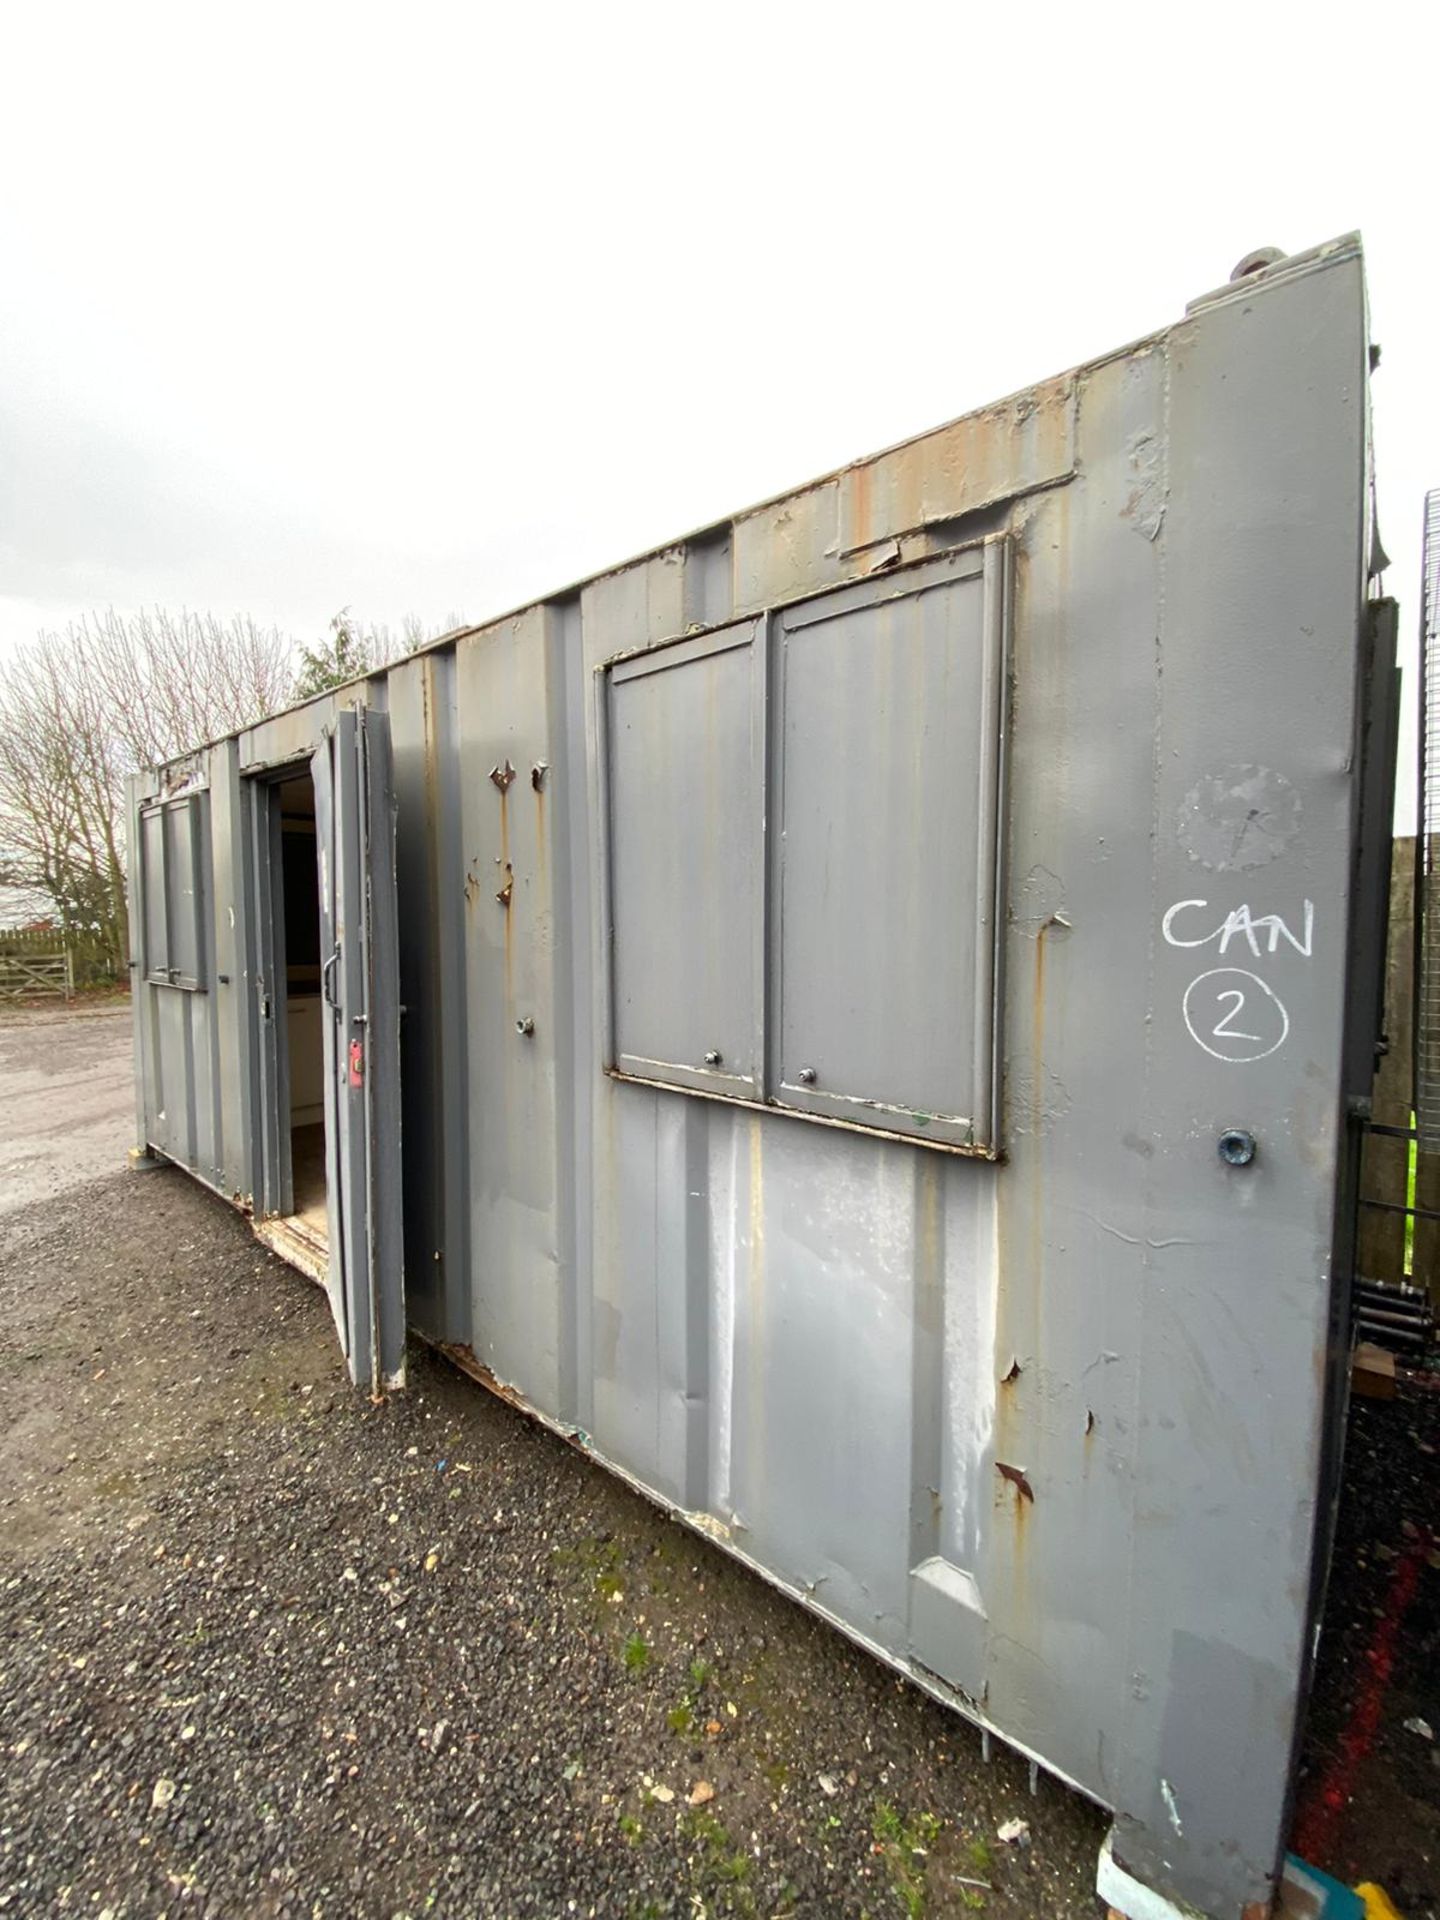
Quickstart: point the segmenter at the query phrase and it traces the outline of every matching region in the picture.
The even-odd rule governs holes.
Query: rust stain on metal
[[[502,765],[496,764],[489,771],[489,777],[503,797],[516,776],[516,771],[508,757]]]
[[[867,464],[855,468],[849,477],[850,483],[849,491],[850,523],[849,544],[858,548],[868,544],[870,539],[871,509],[871,487],[872,467]],[[843,518],[847,496],[841,491],[841,513]]]
[[[469,1343],[441,1343],[439,1349],[459,1369],[501,1400],[533,1418],[532,1411],[517,1390],[500,1381],[490,1368],[480,1361]]]
[[[1009,1463],[997,1460],[995,1464],[997,1472],[1008,1482],[1015,1487],[1021,1499],[1033,1503],[1035,1497],[1032,1487],[1024,1470]]]
[[[505,910],[504,925],[504,976],[506,1005],[511,1003],[513,980],[513,927],[510,909],[513,895],[514,873],[509,850],[508,788],[514,777],[514,769],[507,756],[500,778],[495,780],[500,796],[500,830],[501,848],[497,863],[503,874],[502,885],[495,896]]]
[[[535,794],[538,877],[543,901],[548,895],[548,869],[547,814],[544,776],[547,769],[544,762],[537,762],[532,772],[532,784]]]
[[[469,1343],[433,1343],[434,1348],[469,1378],[535,1424],[555,1433],[578,1451],[588,1453],[590,1449],[589,1436],[577,1428],[567,1428],[548,1419],[526,1400],[520,1390],[504,1382],[477,1356]]]
[[[924,437],[847,468],[840,478],[840,550],[846,554],[912,532],[938,520],[954,519],[984,506],[1069,480],[1075,470],[1075,381],[1068,374],[1019,396],[956,421]]]

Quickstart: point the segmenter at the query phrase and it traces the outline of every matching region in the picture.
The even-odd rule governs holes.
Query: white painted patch
[[[729,1127],[728,1152],[723,1149],[713,1155],[709,1170],[711,1234],[711,1346],[714,1368],[711,1398],[711,1457],[715,1505],[733,1513],[732,1458],[735,1332],[738,1242],[737,1213],[742,1127],[734,1116]]]
[[[949,1189],[946,1200],[944,1306],[944,1399],[947,1423],[942,1547],[947,1556],[964,1563],[979,1530],[973,1520],[977,1502],[994,1427],[997,1389],[995,1359],[999,1262],[999,1228],[994,1179],[958,1182]]]
[[[1099,1855],[1096,1883],[1097,1894],[1127,1920],[1207,1920],[1205,1915],[1187,1903],[1177,1903],[1140,1882],[1113,1858],[1112,1835],[1106,1838]]]
[[[1170,1782],[1162,1777],[1160,1784],[1160,1791],[1168,1816],[1177,1836],[1183,1837],[1183,1826],[1174,1790]]]

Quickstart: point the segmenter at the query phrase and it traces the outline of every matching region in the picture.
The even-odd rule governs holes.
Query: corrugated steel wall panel
[[[1207,299],[1167,333],[405,662],[337,698],[389,707],[399,819],[407,1265],[412,1318],[782,1585],[1117,1811],[1116,1855],[1145,1881],[1221,1915],[1264,1897],[1279,1850],[1305,1654],[1332,1287],[1345,1084],[1342,1063],[1356,782],[1355,686],[1365,569],[1365,336],[1359,247],[1346,242]],[[602,668],[618,656],[1002,534],[1013,552],[1002,901],[999,1163],[617,1078],[601,1071],[610,993]],[[149,989],[136,995],[148,1138],[228,1190],[247,1191],[233,1135],[247,1124],[231,1083],[249,1057],[240,973],[228,998],[193,994],[191,1029]],[[236,899],[240,774],[313,750],[336,699],[270,720],[210,756],[217,926]],[[1261,1143],[1252,1167],[1222,1163],[1216,1137],[1240,1125]],[[157,1131],[173,1086],[185,1087],[197,1138]],[[1285,1044],[1230,1041],[1285,1004]]]

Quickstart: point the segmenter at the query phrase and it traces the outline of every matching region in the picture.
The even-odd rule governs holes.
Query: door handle
[[[341,956],[341,944],[337,942],[331,954],[323,964],[321,978],[322,1000],[338,1013],[338,1003],[331,990],[333,975]]]

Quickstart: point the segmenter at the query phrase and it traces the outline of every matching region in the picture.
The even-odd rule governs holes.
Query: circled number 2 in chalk
[[[1288,1035],[1290,1023],[1286,1008],[1270,986],[1256,974],[1240,968],[1215,968],[1199,975],[1186,990],[1181,1008],[1191,1037],[1212,1057],[1232,1063],[1257,1061],[1278,1050]]]

